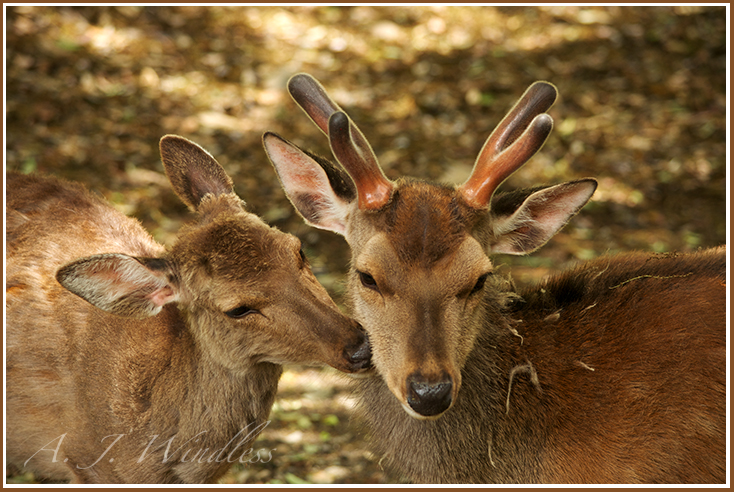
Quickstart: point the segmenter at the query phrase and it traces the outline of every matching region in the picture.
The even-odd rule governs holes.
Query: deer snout
[[[453,401],[452,391],[453,389],[453,382],[450,376],[444,373],[438,379],[430,379],[425,377],[419,373],[414,373],[407,378],[406,383],[408,391],[407,397],[407,401],[411,409],[421,416],[426,417],[437,417],[447,410],[451,405]]]
[[[372,368],[371,357],[371,348],[367,334],[360,327],[360,333],[358,337],[358,341],[353,345],[346,347],[343,354],[344,358],[349,363],[348,372],[357,373],[364,372],[367,370]]]

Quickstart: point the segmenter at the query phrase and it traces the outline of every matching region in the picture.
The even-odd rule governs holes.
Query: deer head
[[[503,279],[493,277],[493,266],[488,255],[495,253],[526,254],[542,246],[588,201],[596,188],[596,180],[588,179],[495,196],[496,188],[541,148],[552,129],[552,119],[546,112],[556,99],[556,87],[544,81],[532,84],[487,140],[476,161],[470,177],[460,186],[445,186],[412,179],[387,180],[363,134],[311,75],[297,74],[287,84],[292,97],[327,136],[337,164],[313,155],[272,133],[263,135],[264,146],[292,203],[308,224],[344,235],[353,253],[348,283],[354,314],[369,334],[375,368],[407,412],[417,418],[436,418],[451,407],[461,387],[461,370],[478,333],[488,323],[508,299]]]
[[[268,226],[256,215],[246,211],[244,202],[234,193],[232,181],[215,159],[201,147],[182,137],[167,135],[160,142],[162,162],[174,189],[183,202],[198,214],[198,220],[181,230],[169,252],[154,258],[139,257],[116,253],[105,253],[81,258],[66,265],[58,271],[57,278],[64,287],[101,309],[125,317],[143,319],[156,315],[168,304],[177,303],[204,352],[232,371],[243,371],[256,363],[267,362],[277,364],[322,362],[345,372],[362,372],[369,366],[369,346],[362,330],[357,323],[343,315],[313,274],[296,237]]]

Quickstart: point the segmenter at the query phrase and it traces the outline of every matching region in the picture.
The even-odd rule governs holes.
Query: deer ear
[[[196,210],[204,196],[209,193],[215,196],[227,193],[233,193],[233,185],[232,181],[221,166],[208,152],[198,145],[182,137],[174,135],[165,135],[160,142],[160,148],[161,158],[167,175],[176,193],[183,202],[192,209]]]
[[[168,279],[173,277],[170,265],[166,260],[151,258],[138,258],[121,254],[101,254],[80,259],[64,266],[57,273],[56,278],[62,286],[100,309],[118,315],[135,318],[145,318],[158,314],[164,305],[178,300],[180,296],[179,287]]]
[[[527,254],[539,248],[561,229],[589,200],[597,187],[597,181],[590,178],[534,190],[517,192],[500,195],[494,200],[491,206],[493,238],[489,247],[489,253],[501,253],[517,255]]]
[[[287,196],[298,212],[309,225],[344,235],[346,228],[346,220],[351,204],[355,201],[356,193],[353,181],[343,169],[324,159],[308,154],[284,139],[273,133],[268,132],[263,135],[263,143],[268,156],[276,171]]]

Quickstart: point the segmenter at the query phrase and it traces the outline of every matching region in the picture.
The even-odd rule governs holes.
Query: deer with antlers
[[[384,174],[364,135],[311,75],[297,74],[287,84],[293,99],[328,137],[336,163],[303,150],[273,133],[264,134],[264,145],[289,199],[308,224],[344,235],[353,255],[348,280],[351,309],[369,334],[377,376],[359,382],[361,413],[370,427],[373,445],[384,463],[416,482],[587,483],[725,482],[726,461],[726,355],[725,248],[717,248],[686,255],[634,253],[599,258],[548,279],[536,287],[518,291],[509,278],[496,274],[489,254],[528,254],[544,244],[589,201],[598,184],[592,178],[496,195],[498,186],[541,148],[552,129],[552,119],[546,112],[556,100],[556,87],[546,82],[534,82],[486,141],[466,182],[455,187],[402,178],[392,182]]]

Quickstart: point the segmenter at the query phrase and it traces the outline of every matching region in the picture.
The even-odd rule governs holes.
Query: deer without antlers
[[[167,252],[134,219],[124,216],[77,184],[44,177],[8,173],[6,282],[7,362],[7,454],[9,465],[29,469],[46,478],[92,483],[196,483],[216,480],[236,461],[253,459],[252,443],[266,425],[284,363],[325,363],[345,372],[363,372],[369,365],[369,345],[360,326],[341,313],[311,272],[297,238],[270,227],[246,209],[221,166],[205,150],[184,138],[168,135],[159,142],[163,164],[176,193],[199,217],[181,231]]]
[[[582,483],[725,482],[726,381],[725,370],[725,251],[722,247],[693,254],[657,257],[642,253],[602,257],[519,292],[509,279],[495,274],[488,253],[526,254],[542,246],[590,199],[597,185],[593,178],[495,195],[500,184],[542,147],[553,126],[547,111],[557,97],[554,85],[536,81],[492,133],[479,154],[470,177],[460,186],[445,186],[412,179],[387,180],[363,134],[311,76],[298,73],[287,84],[292,97],[327,136],[337,163],[312,155],[272,133],[264,134],[264,145],[290,200],[308,224],[342,234],[353,252],[348,282],[352,312],[368,332],[378,376],[359,382],[362,415],[371,427],[374,445],[383,462],[417,482],[517,482]]]

